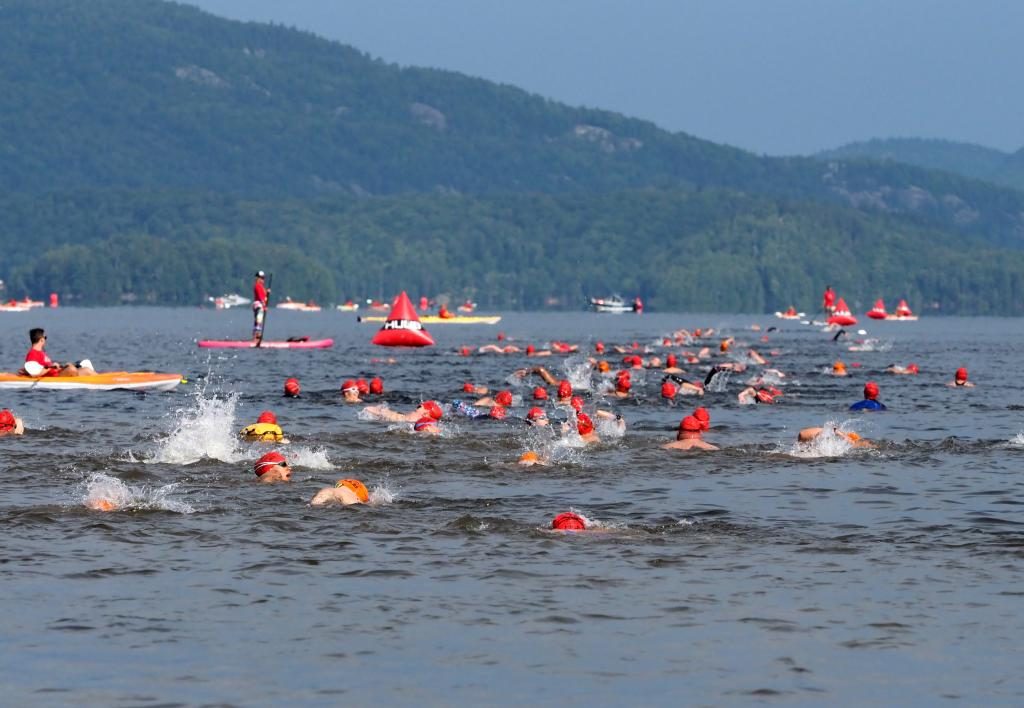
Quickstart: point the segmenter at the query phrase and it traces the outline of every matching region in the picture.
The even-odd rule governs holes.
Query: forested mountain
[[[907,138],[892,138],[850,143],[835,149],[819,153],[814,156],[822,160],[847,159],[865,159],[897,162],[944,171],[1019,189],[1024,189],[1024,148],[1013,154],[973,144],[935,139]]]
[[[346,296],[387,296],[402,287],[419,293],[469,294],[495,307],[539,307],[552,297],[572,308],[587,295],[616,291],[644,296],[654,308],[751,311],[815,301],[826,280],[852,299],[905,296],[916,302],[938,302],[943,312],[1020,312],[1024,239],[1024,193],[955,175],[895,162],[765,158],[605,111],[569,107],[519,90],[451,72],[397,67],[314,35],[274,25],[234,22],[161,0],[3,0],[0,7],[0,233],[6,251],[0,269],[11,296],[59,291],[72,303],[197,303],[202,295],[243,288],[255,267],[275,268],[281,294],[330,302]]]

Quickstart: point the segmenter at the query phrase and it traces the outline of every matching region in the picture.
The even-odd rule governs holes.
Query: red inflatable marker
[[[412,304],[406,292],[404,290],[396,300],[382,327],[371,340],[373,345],[396,347],[409,347],[432,346],[435,342],[429,333],[424,329]]]

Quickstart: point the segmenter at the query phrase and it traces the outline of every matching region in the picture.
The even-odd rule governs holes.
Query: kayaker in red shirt
[[[264,285],[265,272],[261,270],[256,273],[254,285],[254,291],[252,308],[254,313],[253,338],[253,344],[259,344],[263,336],[263,325],[265,313],[268,306],[269,296],[270,290]]]
[[[31,344],[31,348],[26,355],[23,371],[29,376],[37,378],[49,376],[70,376],[95,375],[95,371],[88,359],[77,363],[68,363],[63,365],[53,362],[45,351],[47,338],[45,332],[42,328],[34,328],[29,332]]]

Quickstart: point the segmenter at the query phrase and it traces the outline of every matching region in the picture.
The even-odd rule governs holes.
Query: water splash
[[[1024,432],[1020,432],[1008,441],[1010,445],[1019,446],[1024,446]]]
[[[203,459],[213,459],[230,463],[238,462],[248,457],[240,445],[235,418],[238,396],[235,392],[222,397],[216,394],[207,396],[204,389],[196,389],[193,405],[174,411],[174,429],[167,437],[157,442],[157,447],[145,460],[146,464],[159,463],[182,465],[192,464]]]
[[[100,511],[118,511],[161,510],[184,514],[194,513],[194,508],[185,501],[170,498],[180,485],[174,483],[155,488],[144,486],[130,486],[118,478],[102,473],[94,473],[86,480],[84,493],[81,499],[82,504],[88,508]]]
[[[789,449],[782,452],[791,456],[806,459],[834,457],[839,457],[856,448],[847,434],[852,431],[845,429],[849,422],[838,425],[833,421],[825,421],[822,432],[809,442],[796,442]]]
[[[379,506],[392,504],[398,493],[390,487],[390,482],[386,480],[370,490],[369,503],[372,506]]]
[[[304,447],[300,446],[290,448],[287,454],[287,458],[291,466],[317,470],[322,470],[331,469],[335,466],[329,461],[325,447]],[[259,454],[262,455],[266,450],[259,449]]]
[[[562,365],[565,372],[566,378],[572,386],[574,391],[582,390],[587,391],[592,390],[592,377],[591,379],[592,368],[589,362],[583,356],[574,356],[565,360]]]

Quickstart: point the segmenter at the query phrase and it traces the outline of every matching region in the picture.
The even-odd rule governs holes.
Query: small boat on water
[[[7,302],[0,304],[0,312],[25,312],[31,309],[28,305],[12,300]]]
[[[350,299],[344,303],[336,306],[338,310],[344,312],[354,312],[359,310],[359,304],[354,302]]]
[[[642,303],[638,309],[637,304],[639,298],[632,303],[628,303],[620,296],[614,295],[606,298],[590,298],[590,308],[597,312],[606,313],[623,313],[638,312],[642,311]]]
[[[232,307],[238,307],[250,305],[252,301],[238,294],[226,294],[218,297],[208,297],[207,300],[213,303],[216,309],[228,309]]]
[[[103,390],[114,390],[118,389],[168,391],[174,389],[182,380],[181,374],[173,373],[131,372],[107,372],[84,376],[60,376],[32,377],[9,373],[0,373],[0,389]]]
[[[477,307],[477,303],[468,300],[458,306],[457,310],[462,313],[467,314],[471,313],[475,311]]]
[[[887,315],[885,319],[892,321],[917,321],[919,317],[915,316],[905,300],[901,299],[894,314]]]
[[[305,303],[292,301],[291,298],[286,298],[284,302],[278,303],[275,307],[279,309],[306,312],[320,312],[323,308],[313,302]]]
[[[775,316],[780,319],[795,320],[803,319],[805,317],[805,313],[796,311],[795,307],[790,306],[785,312],[775,311]]]
[[[875,303],[871,310],[866,313],[867,317],[878,320],[884,320],[888,316],[886,311],[883,299],[879,298]]]
[[[367,306],[369,310],[381,312],[389,312],[392,306],[386,303],[374,300],[367,300]]]
[[[263,340],[258,348],[265,349],[316,349],[333,347],[333,339],[312,340],[306,337],[287,340]],[[197,343],[200,348],[230,348],[237,349],[258,347],[250,340],[201,340]]]

